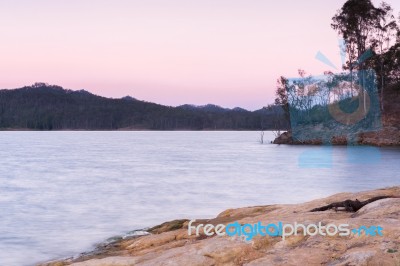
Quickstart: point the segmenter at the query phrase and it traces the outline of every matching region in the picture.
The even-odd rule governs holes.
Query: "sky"
[[[324,70],[334,70],[314,58],[319,50],[340,68],[340,58],[337,33],[330,27],[331,18],[343,4],[344,0],[332,1],[310,0],[299,1],[285,0],[136,0],[67,0],[0,0],[0,88],[17,88],[37,82],[44,82],[75,90],[83,89],[102,96],[117,98],[129,95],[138,99],[174,106],[187,103],[200,105],[211,103],[227,107],[241,107],[254,110],[273,102],[276,81],[279,76],[296,77],[298,69],[303,69],[308,73],[316,75],[322,74]],[[400,10],[400,1],[386,0],[395,9],[396,15]]]

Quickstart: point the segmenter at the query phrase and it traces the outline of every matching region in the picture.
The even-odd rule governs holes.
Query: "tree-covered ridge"
[[[229,130],[249,130],[272,129],[285,126],[276,120],[276,115],[282,114],[279,107],[264,109],[252,112],[240,108],[226,109],[212,105],[208,105],[201,107],[186,105],[178,107],[172,107],[138,100],[129,96],[118,99],[107,98],[95,95],[83,90],[78,91],[68,90],[58,86],[38,83],[31,86],[10,90],[4,89],[0,91],[0,128],[7,129],[63,130],[68,129],[103,130],[131,129],[168,130]]]

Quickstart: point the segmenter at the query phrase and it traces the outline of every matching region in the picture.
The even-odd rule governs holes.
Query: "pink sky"
[[[0,2],[0,30],[1,38],[0,61],[0,88],[14,88],[32,84],[37,81],[55,84],[72,89],[84,89],[99,95],[118,98],[128,94],[139,99],[175,106],[186,103],[199,104],[213,103],[227,107],[239,106],[254,110],[273,102],[276,79],[281,75],[296,77],[298,68],[304,69],[309,73],[318,74],[331,69],[314,59],[317,51],[321,51],[340,67],[337,33],[330,28],[331,18],[345,1],[324,1],[318,0],[300,1],[282,0],[278,1],[262,0],[184,0],[108,1],[92,0],[44,1],[12,0]],[[386,1],[393,6],[396,12],[400,11],[400,1]]]

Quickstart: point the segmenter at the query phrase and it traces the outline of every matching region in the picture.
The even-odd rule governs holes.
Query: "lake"
[[[264,205],[278,203],[298,203],[347,191],[351,192],[400,185],[400,148],[344,147],[292,146],[268,144],[274,138],[272,132],[266,132],[264,145],[259,143],[260,132],[205,132],[118,131],[110,132],[60,131],[56,132],[0,132],[0,179],[0,264],[9,266],[32,265],[41,261],[75,255],[92,249],[94,245],[116,235],[122,235],[132,230],[153,226],[166,221],[181,218],[210,218],[227,209],[253,205]]]

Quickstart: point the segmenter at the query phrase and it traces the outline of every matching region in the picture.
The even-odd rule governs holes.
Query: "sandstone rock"
[[[249,242],[240,237],[217,236],[209,237],[204,236],[199,237],[187,235],[187,222],[178,222],[179,226],[168,226],[176,222],[157,227],[164,229],[155,234],[142,236],[138,238],[120,240],[115,244],[91,256],[82,257],[74,260],[67,260],[42,264],[50,266],[63,265],[85,266],[110,265],[122,266],[135,265],[283,265],[400,265],[400,198],[391,198],[378,200],[365,206],[355,213],[336,211],[332,210],[317,212],[310,212],[311,209],[332,203],[349,199],[353,200],[358,199],[362,201],[378,196],[387,196],[400,197],[400,187],[395,187],[357,193],[342,193],[301,204],[259,206],[226,210],[215,218],[199,221],[214,224],[237,221],[242,224],[262,222],[263,224],[279,222],[290,223],[298,222],[306,225],[312,223],[326,225],[330,223],[339,224],[349,224],[351,228],[357,228],[361,226],[383,226],[383,236],[367,236],[363,234],[352,234],[348,236],[304,236],[302,230],[298,231],[298,235],[289,236],[283,241],[281,237],[257,236]]]
[[[137,258],[129,257],[106,257],[108,258],[99,259],[95,259],[87,261],[71,264],[74,266],[124,266],[132,266],[136,265],[137,261]]]

